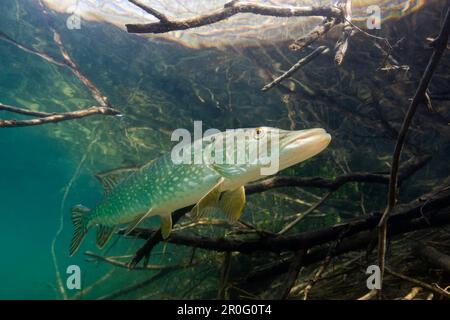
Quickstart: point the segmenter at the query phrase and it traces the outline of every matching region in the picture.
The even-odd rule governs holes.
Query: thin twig
[[[293,260],[289,268],[289,270],[286,277],[285,284],[281,289],[281,293],[280,298],[284,300],[288,298],[292,288],[294,285],[296,281],[301,270],[303,259],[306,253],[306,250],[301,250],[297,252],[296,252]],[[274,297],[277,298],[279,297]]]
[[[290,45],[290,49],[294,51],[298,51],[303,49],[312,44],[317,40],[330,31],[333,27],[337,25],[339,20],[335,18],[325,18],[319,25],[314,28],[307,34],[296,40]]]
[[[41,125],[50,123],[54,123],[76,119],[79,119],[95,115],[107,115],[111,116],[116,115],[116,116],[121,114],[119,111],[112,108],[106,107],[93,107],[81,110],[74,111],[70,112],[58,113],[47,113],[35,112],[28,110],[13,107],[0,104],[0,110],[3,110],[20,114],[26,114],[30,115],[33,114],[39,116],[39,118],[36,118],[24,120],[0,120],[0,128],[20,127]]]
[[[348,48],[348,44],[349,38],[354,34],[353,28],[351,24],[352,16],[352,0],[346,0],[344,6],[344,25],[341,37],[337,43],[335,47],[336,52],[335,55],[335,62],[337,65],[341,65],[343,61]]]
[[[98,298],[98,300],[112,300],[117,298],[131,293],[135,291],[143,288],[154,282],[160,278],[164,277],[170,270],[171,269],[162,269],[157,272],[147,279],[132,285],[128,287],[117,290],[111,293]]]
[[[307,187],[322,188],[331,190],[335,190],[347,183],[356,182],[383,184],[389,184],[389,173],[361,172],[355,172],[339,176],[333,179],[327,179],[316,177],[278,176],[266,179],[246,186],[246,193],[248,195],[262,192],[276,188],[287,187]],[[409,177],[428,163],[431,158],[428,154],[423,156],[411,158],[400,166],[399,181],[402,181]]]
[[[371,300],[373,298],[377,295],[377,291],[374,289],[370,291],[366,294],[358,298],[357,300]]]
[[[419,293],[423,290],[422,287],[413,287],[409,293],[400,299],[403,300],[413,300],[417,295]]]
[[[169,19],[163,14],[155,9],[143,4],[138,1],[134,0],[128,0],[129,2],[142,9],[146,12],[152,15],[158,19],[162,22],[167,23],[169,22]]]
[[[439,295],[443,296],[447,298],[450,298],[450,292],[446,291],[439,287],[435,285],[433,286],[421,281],[402,274],[394,271],[389,268],[385,266],[385,271],[390,274],[396,277],[409,282],[413,284],[417,285],[423,288]]]
[[[319,207],[332,195],[333,191],[329,191],[331,192],[326,193],[320,200],[301,215],[299,216],[293,221],[287,225],[280,231],[279,230],[278,235],[282,235],[286,233],[290,230],[295,226],[308,215],[313,212]]]
[[[218,299],[222,300],[226,299],[227,287],[227,285],[231,268],[231,260],[232,256],[231,252],[225,252],[222,266],[218,292]]]
[[[128,269],[128,263],[125,263],[117,260],[113,258],[109,257],[102,256],[89,251],[88,250],[85,254],[85,255],[98,261],[100,261],[105,262],[111,265],[119,267]],[[156,270],[171,269],[175,269],[193,266],[195,264],[176,264],[160,265],[148,264],[145,266],[141,267],[137,267],[134,269],[139,270]]]
[[[102,276],[102,277],[98,279],[92,284],[88,287],[85,288],[69,299],[74,300],[83,299],[83,297],[84,297],[100,286],[102,284],[109,280],[117,270],[118,269],[112,269],[107,273]]]
[[[291,76],[298,70],[303,66],[304,66],[310,62],[319,55],[328,52],[328,48],[325,46],[320,46],[316,48],[316,49],[306,56],[302,58],[287,71],[283,74],[268,84],[263,87],[262,90],[264,92],[268,91],[285,79]]]
[[[314,274],[313,278],[309,280],[308,284],[305,288],[303,292],[303,300],[307,300],[310,291],[315,284],[320,278],[328,266],[331,261],[331,255],[328,255]]]

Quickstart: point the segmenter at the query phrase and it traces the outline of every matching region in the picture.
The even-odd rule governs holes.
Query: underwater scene
[[[1,221],[0,300],[448,300],[450,296],[450,86],[450,2],[440,0],[0,0],[0,213]]]

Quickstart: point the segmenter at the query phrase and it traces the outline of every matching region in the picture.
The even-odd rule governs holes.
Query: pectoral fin
[[[99,248],[102,249],[110,239],[114,233],[115,229],[114,225],[113,227],[103,225],[99,225],[97,229],[96,243]]]
[[[223,211],[225,215],[229,220],[233,221],[237,221],[241,217],[245,204],[245,190],[244,185],[234,190],[224,192],[220,197],[219,206]]]
[[[222,183],[224,180],[224,178],[220,178],[218,182],[206,195],[201,198],[193,208],[190,213],[191,215],[194,219],[198,219],[202,217],[207,211],[206,208],[213,207],[217,207],[218,205],[219,198],[220,194],[220,187]]]
[[[163,239],[167,239],[169,237],[172,230],[172,214],[167,214],[165,215],[160,215],[161,225],[161,231]]]

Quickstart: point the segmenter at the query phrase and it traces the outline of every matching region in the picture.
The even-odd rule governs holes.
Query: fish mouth
[[[327,133],[326,129],[318,128],[310,129],[306,130],[296,131],[288,135],[290,136],[286,143],[285,148],[289,148],[302,147],[303,145],[303,149],[309,147],[314,146],[322,150],[328,146],[331,141],[331,135]]]
[[[315,128],[313,129],[303,130],[291,132],[286,137],[285,142],[280,151],[280,164],[283,169],[293,165],[306,160],[316,155],[325,149],[331,143],[331,135],[325,130],[321,128]]]

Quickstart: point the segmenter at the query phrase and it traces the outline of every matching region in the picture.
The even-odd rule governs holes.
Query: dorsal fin
[[[125,167],[112,170],[99,173],[94,176],[100,181],[104,189],[105,194],[109,194],[118,184],[130,175],[140,169],[139,167]]]

